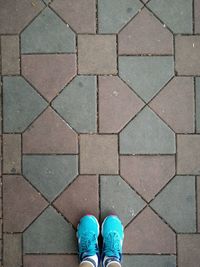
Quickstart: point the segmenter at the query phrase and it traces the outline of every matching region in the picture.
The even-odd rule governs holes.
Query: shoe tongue
[[[120,260],[118,258],[114,257],[106,257],[108,256],[105,257],[104,266],[106,267],[109,263],[113,262],[117,262],[120,263]]]

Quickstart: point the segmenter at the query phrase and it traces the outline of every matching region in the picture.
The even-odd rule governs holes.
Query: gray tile
[[[200,133],[200,77],[196,78],[196,123],[197,133]]]
[[[4,234],[3,240],[4,240],[3,259],[4,267],[21,267],[22,265],[22,249],[21,234]]]
[[[153,154],[157,153],[162,154],[171,154],[175,153],[175,134],[149,107],[145,107],[137,116],[137,117],[130,122],[124,129],[120,134],[120,154]]]
[[[123,266],[128,267],[168,267],[176,267],[176,258],[175,256],[157,255],[125,255],[123,259]]]
[[[23,234],[23,244],[25,253],[57,253],[76,252],[76,243],[75,232],[71,224],[67,223],[61,215],[57,213],[56,209],[50,207],[43,212]]]
[[[188,232],[188,233],[196,231],[196,212],[195,189],[195,176],[176,176],[153,201],[151,205],[174,229],[178,232]]]
[[[28,180],[42,193],[46,196],[48,200],[52,200],[77,176],[78,172],[78,165],[77,160],[78,162],[77,156],[67,155],[24,155],[23,158],[23,173]]]
[[[157,16],[175,33],[192,33],[192,0],[175,0],[177,1],[171,0],[152,0],[146,5],[151,8],[152,12],[153,10]]]
[[[103,218],[110,214],[115,214],[119,216],[122,221],[124,225],[127,225],[137,214],[145,205],[145,203],[137,193],[119,176],[101,176],[101,212],[102,218]]]
[[[21,132],[26,129],[31,122],[37,117],[47,105],[47,103],[23,78],[19,76],[13,77],[4,77],[3,82],[3,98],[4,104],[3,109],[4,119],[3,124],[4,122],[4,132]]]
[[[139,0],[98,0],[98,12],[99,32],[102,33],[117,33],[134,15],[140,10],[143,5]]]
[[[70,126],[74,128],[76,131],[84,133],[91,132],[96,132],[96,76],[76,76],[71,83],[67,86],[65,88],[57,98],[53,101],[52,105],[64,119],[68,122]]]
[[[119,73],[120,77],[128,83],[133,89],[136,92],[147,102],[167,83],[174,74],[174,68],[173,57],[169,56],[119,56]]]
[[[41,52],[45,53],[52,52],[50,53],[63,52],[75,52],[75,34],[51,9],[47,7],[42,12],[21,34],[21,49],[22,53],[36,53]]]

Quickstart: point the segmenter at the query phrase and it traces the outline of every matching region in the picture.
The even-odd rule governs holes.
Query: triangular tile
[[[127,225],[138,213],[145,205],[146,204],[138,194],[119,176],[101,176],[101,193],[100,191],[101,199],[101,212],[102,218],[103,218],[109,214],[115,214],[119,216],[122,221],[124,225]]]
[[[176,176],[161,192],[150,205],[178,232],[196,232],[196,211],[195,188],[195,176]]]
[[[120,161],[120,168],[122,177],[140,194],[142,195],[144,199],[148,202],[154,198],[154,197],[166,184],[175,174],[175,156],[153,156],[149,155],[147,156],[121,156]]]
[[[14,77],[4,77],[3,82],[3,98],[4,104],[3,108],[4,121],[3,119],[4,127],[4,132],[21,132],[25,130],[28,126],[47,106],[47,102],[20,76],[16,76]]]
[[[123,130],[120,134],[120,154],[155,154],[157,153],[162,154],[175,154],[175,134],[149,107],[145,107]]]
[[[45,98],[50,102],[59,92],[76,74],[76,58],[75,54],[44,54],[42,55],[22,55],[22,61],[21,59],[22,69],[22,74],[30,83],[34,85]]]
[[[78,154],[78,138],[76,133],[69,127],[65,121],[50,108],[48,108],[23,134],[23,153],[61,153]]]
[[[176,238],[175,234],[151,209],[147,207],[131,222],[125,230],[124,251],[126,253],[131,253],[154,254],[171,254],[176,253]]]
[[[119,56],[119,76],[130,85],[133,89],[143,100],[147,102],[151,100],[156,93],[173,77],[174,73],[174,68],[173,57],[169,56]]]
[[[24,253],[38,253],[42,254],[49,253],[57,253],[76,252],[76,245],[75,232],[71,224],[67,223],[61,215],[57,213],[57,211],[51,207],[50,207],[44,211],[23,234],[23,241]]]
[[[67,52],[75,52],[75,34],[50,8],[46,7],[21,34],[21,49],[22,53],[46,53]]]
[[[3,177],[3,182],[4,186],[3,187],[4,209],[4,216],[3,220],[4,224],[4,232],[22,232],[41,212],[48,204],[34,188],[21,176],[7,176],[7,175]]]
[[[195,107],[194,100],[194,90],[193,79],[190,77],[174,77],[166,87],[151,101],[150,106],[176,133],[194,133],[194,105]]]
[[[74,182],[64,191],[54,203],[54,206],[76,227],[81,217],[86,214],[92,214],[98,218],[99,214],[99,207],[98,180],[98,176],[89,176],[86,175],[82,176],[78,176]]]
[[[164,27],[160,22],[151,12],[145,8],[140,11],[136,16],[119,34],[119,54],[123,55],[123,54],[127,55],[148,54],[158,55],[165,54],[173,54],[173,36],[169,30]]]
[[[77,156],[69,155],[24,155],[23,158],[23,173],[28,180],[49,200],[51,201],[77,176],[78,172],[78,165],[77,160],[78,162]]]

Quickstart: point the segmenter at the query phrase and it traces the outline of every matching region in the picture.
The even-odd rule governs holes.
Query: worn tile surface
[[[200,0],[5,0],[0,0],[0,94],[2,98],[0,102],[0,155],[1,159],[0,172],[4,177],[0,181],[0,266],[11,267],[78,267],[78,262],[75,230],[81,216],[88,213],[95,215],[101,222],[108,213],[118,214],[125,226],[124,258],[123,267],[199,267],[200,203],[200,32]]]

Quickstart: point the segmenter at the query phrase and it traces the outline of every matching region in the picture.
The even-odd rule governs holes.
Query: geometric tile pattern
[[[199,0],[54,0],[0,0],[0,86],[2,97],[0,104],[0,128],[1,160],[0,171],[3,175],[0,182],[0,229],[0,266],[11,267],[51,267],[78,266],[75,230],[80,217],[86,213],[91,213],[101,220],[110,212],[119,215],[125,225],[124,262],[126,266],[178,267],[199,266],[200,202],[200,89],[200,59],[199,55],[200,9]]]

